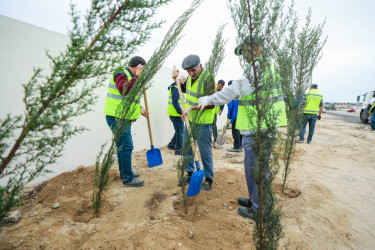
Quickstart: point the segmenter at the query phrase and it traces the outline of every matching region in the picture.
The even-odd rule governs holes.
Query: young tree
[[[280,81],[283,91],[286,107],[288,121],[287,130],[284,141],[284,150],[283,157],[284,169],[282,191],[284,193],[288,176],[290,172],[291,160],[295,152],[296,138],[302,129],[302,115],[300,111],[301,102],[303,94],[311,83],[313,71],[322,56],[322,50],[327,38],[322,38],[325,21],[315,26],[311,26],[311,8],[306,17],[306,22],[301,31],[298,31],[298,21],[296,13],[292,11],[293,20],[288,31],[289,35],[285,41],[283,46],[280,50],[278,57],[278,63],[280,75]]]
[[[116,143],[118,139],[126,130],[126,126],[122,126],[125,122],[125,117],[128,113],[131,105],[136,97],[137,96],[141,96],[148,87],[152,84],[151,80],[161,67],[167,57],[173,50],[181,38],[181,33],[190,18],[194,12],[199,6],[203,0],[194,0],[191,5],[175,22],[170,28],[164,38],[160,47],[156,49],[148,62],[144,67],[141,74],[137,80],[136,83],[129,92],[126,99],[124,97],[121,104],[118,108],[116,112],[118,112],[122,118],[113,136],[110,147],[105,154],[100,166],[99,160],[103,152],[103,147],[97,158],[95,175],[94,180],[94,189],[92,197],[93,207],[95,212],[98,213],[101,205],[101,195],[108,183],[109,177],[108,172],[114,162],[114,155],[116,151]]]
[[[249,130],[249,139],[253,158],[249,162],[249,166],[244,167],[250,171],[252,178],[256,181],[258,200],[258,207],[253,211],[255,222],[253,239],[257,249],[273,249],[277,247],[278,240],[282,237],[282,228],[280,220],[280,212],[275,195],[272,189],[272,183],[278,170],[278,153],[274,147],[278,140],[278,125],[279,115],[282,111],[282,96],[277,69],[274,65],[279,45],[282,40],[289,17],[283,13],[283,0],[229,0],[228,3],[232,13],[232,18],[237,29],[237,44],[243,44],[240,61],[244,74],[252,89],[252,93],[245,98],[240,100],[240,104],[246,111]]]
[[[85,16],[77,12],[74,4],[71,5],[71,15],[74,27],[69,31],[70,42],[65,50],[55,57],[47,53],[51,61],[51,74],[42,76],[41,69],[36,69],[30,81],[23,86],[25,94],[23,99],[25,106],[25,112],[20,115],[8,115],[0,121],[0,179],[7,184],[0,186],[0,221],[15,206],[20,204],[23,187],[38,176],[50,172],[47,166],[56,162],[57,158],[61,156],[67,140],[85,130],[85,128],[72,126],[71,119],[91,111],[97,98],[94,93],[95,89],[102,85],[106,82],[107,74],[120,65],[132,54],[137,47],[149,39],[152,30],[161,26],[162,22],[149,21],[155,14],[157,8],[169,2],[171,0],[145,0],[141,1],[127,0],[92,0],[90,8]]]

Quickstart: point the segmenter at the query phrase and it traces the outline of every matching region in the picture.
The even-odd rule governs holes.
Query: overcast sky
[[[323,33],[329,38],[323,50],[323,57],[319,63],[313,75],[313,82],[319,84],[319,90],[323,95],[325,101],[349,102],[355,102],[357,95],[362,94],[370,90],[375,90],[375,34],[373,25],[375,24],[375,1],[369,0],[356,1],[350,0],[296,0],[296,9],[303,24],[308,8],[312,8],[312,19],[315,24],[323,21],[326,16],[327,20]],[[227,82],[241,76],[242,70],[239,65],[238,59],[233,53],[236,43],[236,32],[225,0],[205,0],[193,15],[183,32],[184,36],[171,55],[167,59],[164,65],[171,68],[175,65],[180,68],[183,58],[190,54],[198,54],[201,58],[202,63],[206,62],[209,58],[217,30],[222,23],[228,23],[224,31],[224,36],[228,39],[225,58],[216,77],[216,80],[223,79]],[[0,14],[57,32],[66,34],[68,29],[71,25],[70,17],[68,13],[70,0],[0,0]],[[193,0],[174,0],[170,4],[159,9],[158,18],[167,21],[162,28],[154,31],[151,40],[136,53],[148,60],[157,46],[159,46],[166,32],[179,15],[183,13]],[[85,12],[89,4],[89,0],[76,0],[79,10]]]

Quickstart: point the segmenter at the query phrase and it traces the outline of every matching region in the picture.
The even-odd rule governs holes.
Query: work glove
[[[320,120],[321,119],[321,115],[318,115],[317,118],[317,120]]]
[[[211,105],[213,104],[210,104],[208,98],[210,96],[203,96],[205,97],[200,97],[198,100],[198,109],[199,109],[203,110],[206,106]]]
[[[188,108],[184,111],[182,111],[181,119],[182,118],[185,122],[185,118],[189,119],[190,113],[191,115],[192,107],[192,106]]]
[[[175,66],[173,70],[172,71],[171,76],[173,79],[177,79],[176,78],[179,74],[179,70],[175,69],[177,68]]]

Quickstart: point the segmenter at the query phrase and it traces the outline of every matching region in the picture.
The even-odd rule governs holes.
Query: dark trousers
[[[212,132],[214,139],[214,143],[216,140],[218,135],[217,128],[217,124],[216,126],[217,120],[217,114],[215,114],[213,123],[212,124]]]
[[[239,149],[242,148],[242,135],[241,135],[239,130],[235,128],[236,126],[236,121],[235,119],[232,123],[232,134],[234,141],[234,147],[235,149]]]
[[[179,116],[177,117],[173,116],[169,116],[171,121],[172,121],[175,132],[173,137],[170,142],[169,141],[168,147],[175,147],[175,151],[177,151],[181,152],[182,151],[183,135],[184,124],[181,117]]]

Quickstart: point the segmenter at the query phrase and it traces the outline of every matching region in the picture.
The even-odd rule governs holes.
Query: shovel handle
[[[150,140],[151,145],[153,145],[153,142],[151,129],[150,120],[149,116],[147,116],[147,121],[149,134]],[[148,107],[147,100],[146,91],[144,91],[144,100],[146,112],[148,113]]]
[[[179,77],[177,76],[175,80],[179,93],[180,98],[183,111],[185,112],[186,109],[185,106],[182,90],[181,91],[181,86],[179,81]],[[195,145],[193,137],[191,137],[191,145],[192,149],[196,149],[193,151],[198,152],[196,153],[194,155],[194,161],[197,162],[199,161],[197,155],[199,152],[199,150],[197,146]],[[185,122],[188,132],[189,135],[191,135],[190,125],[189,122],[189,118],[185,116]],[[176,71],[176,66],[173,66],[173,70]]]

